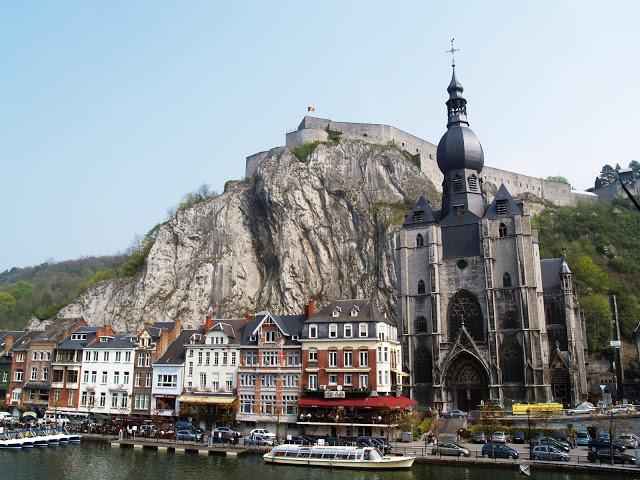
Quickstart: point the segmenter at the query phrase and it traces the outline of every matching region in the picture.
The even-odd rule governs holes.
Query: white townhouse
[[[166,351],[153,365],[153,378],[151,404],[151,414],[161,416],[177,416],[180,410],[180,405],[179,398],[183,391],[185,356],[185,345],[197,330],[183,330],[177,338],[168,347]]]
[[[181,415],[194,417],[203,429],[211,426],[226,425],[235,422],[235,406],[238,368],[240,361],[240,345],[242,330],[248,319],[214,319],[208,314],[205,324],[191,335],[185,347],[185,369],[183,385],[184,393],[179,398]]]
[[[95,343],[86,347],[83,352],[82,371],[80,379],[80,399],[78,409],[81,412],[117,415],[127,415],[131,413],[131,400],[133,388],[134,363],[137,335],[124,333],[113,336],[100,336]]]

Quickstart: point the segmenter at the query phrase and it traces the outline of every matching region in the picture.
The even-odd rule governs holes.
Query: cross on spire
[[[454,46],[454,38],[452,38],[450,42],[451,44],[451,49],[444,52],[446,53],[450,53],[452,57],[452,67],[455,67],[455,60],[454,56],[455,52],[459,51],[461,49],[455,49]]]

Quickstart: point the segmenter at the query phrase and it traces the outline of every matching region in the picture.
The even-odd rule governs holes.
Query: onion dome
[[[475,134],[468,126],[466,107],[466,99],[462,96],[463,88],[455,74],[455,67],[453,67],[452,79],[448,87],[449,99],[446,103],[448,112],[447,132],[442,137],[437,148],[437,161],[439,168],[443,173],[459,169],[473,169],[480,173],[484,164],[484,154],[479,140]]]

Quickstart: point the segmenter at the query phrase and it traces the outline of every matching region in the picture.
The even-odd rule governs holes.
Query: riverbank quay
[[[180,453],[193,452],[202,455],[217,454],[229,457],[237,457],[240,455],[248,453],[263,453],[269,450],[265,448],[249,448],[242,446],[225,445],[215,446],[208,446],[200,443],[190,442],[181,442],[139,438],[137,439],[114,439],[110,441],[110,445],[114,447],[140,449],[154,449],[160,452],[169,452]]]

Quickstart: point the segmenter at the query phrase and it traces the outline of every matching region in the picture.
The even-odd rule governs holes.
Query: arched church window
[[[453,189],[454,193],[461,193],[463,190],[463,180],[461,176],[457,174],[456,174],[453,179]]]
[[[424,245],[424,237],[421,235],[423,234],[417,234],[416,239],[416,246],[419,247],[423,247]]]
[[[470,192],[471,191],[477,191],[478,179],[476,175],[474,174],[473,174],[468,177],[468,183]]]
[[[502,238],[507,236],[507,226],[503,223],[502,222],[499,226],[499,237],[501,237]]]
[[[422,279],[418,281],[418,294],[425,294],[426,292],[426,288],[425,283]]]
[[[479,303],[475,296],[465,290],[461,290],[453,296],[449,303],[448,315],[449,321],[449,332],[450,342],[455,340],[463,324],[474,340],[481,341],[484,339],[484,325],[482,311]]]
[[[505,348],[503,355],[503,381],[508,382],[520,382],[524,381],[523,358],[522,349],[517,347],[516,345],[510,345]]]
[[[427,321],[425,317],[421,316],[420,316],[416,318],[415,327],[415,333],[427,333]]]
[[[503,278],[503,287],[506,288],[511,288],[512,285],[511,278],[510,274],[507,272],[505,272]]]

